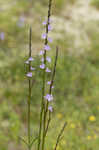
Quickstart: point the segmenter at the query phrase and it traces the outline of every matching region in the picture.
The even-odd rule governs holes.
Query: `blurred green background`
[[[54,110],[50,127],[46,143],[46,150],[52,150],[54,147],[56,137],[64,122],[67,121],[68,123],[67,127],[64,133],[64,137],[58,147],[58,150],[99,150],[99,0],[53,0],[52,17],[53,32],[52,30],[49,36],[53,38],[53,42],[51,45],[52,50],[49,54],[54,61],[55,49],[57,44],[59,47],[59,55],[56,74],[55,81],[55,87],[53,90],[54,100],[53,104]],[[32,54],[35,58],[34,66],[38,67],[40,63],[39,51],[43,48],[43,40],[41,40],[41,35],[44,31],[42,24],[47,15],[47,0],[8,0],[4,1],[0,0],[0,150],[27,150],[24,144],[20,142],[18,136],[23,136],[26,140],[27,130],[27,106],[28,84],[24,74],[24,62],[28,54],[28,36],[29,26],[32,25]],[[32,120],[31,125],[32,131],[31,135],[34,136],[38,134],[38,126],[40,107],[42,81],[41,77],[42,75],[39,69],[33,73],[33,80],[31,118]],[[33,150],[36,148],[34,144]]]

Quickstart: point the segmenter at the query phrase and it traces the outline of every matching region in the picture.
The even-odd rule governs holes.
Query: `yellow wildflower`
[[[91,136],[87,136],[87,139],[90,140],[93,138]]]
[[[71,128],[75,128],[77,126],[73,123],[71,123],[70,126]]]
[[[97,135],[94,135],[93,138],[96,139],[97,137]]]
[[[62,114],[60,113],[58,113],[57,116],[60,120],[62,118]]]
[[[95,120],[96,122],[96,117],[93,115],[89,117],[89,120],[94,122]]]

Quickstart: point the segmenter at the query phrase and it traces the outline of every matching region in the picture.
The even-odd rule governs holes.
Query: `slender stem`
[[[67,124],[66,122],[65,122],[57,138],[56,143],[54,150],[56,150],[59,143],[62,135]]]
[[[30,123],[31,120],[30,117],[30,113],[31,99],[31,79],[28,79],[29,89],[28,102],[28,150],[31,150],[30,146],[31,140],[30,136],[31,138],[30,134],[31,131],[30,126],[31,121]],[[29,57],[31,57],[31,37],[32,31],[30,27],[29,40]],[[29,60],[29,73],[31,68],[31,63]]]
[[[35,137],[31,142],[30,146],[31,148],[34,143],[38,138],[39,137]]]
[[[43,98],[42,96],[41,106],[40,119],[39,134],[38,141],[38,150],[40,149],[41,140],[41,136],[42,126],[42,121],[43,109],[44,105],[43,102]]]
[[[48,34],[49,30],[48,32],[48,27],[50,23],[51,9],[52,4],[52,0],[49,0],[48,11],[48,18],[46,28],[46,36],[47,34],[45,41],[45,45],[49,44],[48,43]],[[44,111],[43,124],[43,130],[42,143],[42,150],[44,150],[45,144],[45,137],[46,123],[46,115],[45,111],[46,107],[45,109],[45,103],[44,106]],[[42,94],[43,98],[43,102],[44,101],[45,89],[45,84],[46,74],[45,69],[46,71],[46,50],[44,50],[44,60],[45,68],[43,74],[43,90],[44,90]]]
[[[56,47],[56,53],[54,66],[52,74],[51,85],[50,83],[49,94],[53,93],[52,92],[52,88],[54,81],[55,74],[56,72],[56,68],[58,55],[58,47]],[[47,101],[46,107],[44,115],[44,120],[46,126],[46,122],[47,118],[46,120],[47,115],[49,102]],[[47,127],[45,129],[45,134],[44,132],[45,136],[44,138],[45,138],[48,130],[48,129],[51,118],[51,115],[49,111],[49,117],[47,123]]]
[[[27,140],[26,142],[22,137],[20,137],[18,138],[21,140],[25,145],[26,143],[27,148],[28,146]]]
[[[28,105],[28,145],[30,145],[30,107],[31,95],[31,86],[30,88],[31,84],[30,86],[31,82],[29,78],[29,92]],[[30,150],[30,148],[28,149]]]
[[[56,53],[54,65],[54,69],[53,70],[51,82],[49,91],[50,95],[52,92],[52,88],[54,81],[56,70],[57,61],[58,57],[58,50],[59,52],[58,47],[56,47]]]
[[[58,47],[56,47],[56,53],[54,66],[52,74],[51,85],[50,83],[49,94],[53,93],[52,92],[52,88],[54,81],[56,70],[57,61],[58,57]],[[49,117],[47,122],[47,126],[45,132],[45,136],[46,136],[50,122],[51,118],[51,115],[49,111]],[[46,120],[48,109],[49,102],[47,101],[45,115],[45,120]]]
[[[45,73],[46,67],[46,50],[44,50],[44,61],[45,67],[43,71],[43,79],[42,94],[41,108],[40,117],[40,123],[39,130],[38,145],[38,150],[40,150],[41,140],[42,126],[43,121],[42,123],[43,120],[43,114],[45,107],[44,99],[45,91],[45,86],[46,72]],[[46,28],[46,36],[47,34],[44,45],[47,45],[48,43],[48,27],[50,23],[51,8],[52,0],[49,0],[49,5],[48,14],[48,18]],[[42,150],[44,150],[44,138],[45,126],[45,122],[43,125],[43,133],[42,146]]]
[[[45,137],[48,131],[49,126],[51,119],[51,112],[49,110],[49,117],[47,123],[46,129],[45,132]]]

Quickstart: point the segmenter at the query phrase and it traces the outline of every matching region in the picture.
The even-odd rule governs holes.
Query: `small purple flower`
[[[20,16],[18,23],[18,24],[19,27],[23,27],[24,26],[25,18],[24,16]]]
[[[47,84],[50,85],[51,83],[51,81],[48,81]]]
[[[45,45],[44,48],[46,51],[50,51],[50,46],[49,45]]]
[[[46,39],[47,36],[46,33],[43,33],[42,35],[42,39]]]
[[[48,68],[46,68],[46,72],[50,72],[49,73],[52,71]]]
[[[34,61],[34,58],[31,57],[27,60],[30,61]]]
[[[42,56],[41,61],[42,62],[44,62],[44,58]]]
[[[28,72],[26,75],[26,76],[31,78],[32,76],[32,72]]]
[[[46,68],[45,67],[45,64],[41,64],[40,67],[42,69]]]
[[[5,34],[6,33],[2,32],[0,34],[0,39],[3,41],[5,38]]]
[[[51,58],[47,56],[46,59],[49,63],[51,62]]]
[[[45,99],[49,101],[49,102],[53,100],[53,98],[52,94],[46,94],[48,95],[44,96]]]
[[[21,21],[19,22],[24,22],[25,21],[25,17],[24,16],[20,16],[19,20]]]
[[[25,60],[25,64],[29,64],[29,63],[28,59],[26,62]]]
[[[51,25],[48,25],[48,31],[51,31],[52,29]]]
[[[43,55],[44,53],[44,51],[42,49],[39,54],[39,55]]]
[[[52,106],[49,106],[48,109],[50,112],[53,112],[53,110]]]
[[[31,66],[31,71],[34,71],[36,69],[32,67]]]
[[[45,26],[47,23],[47,21],[44,21],[42,24]]]
[[[49,81],[48,80],[47,85],[51,85],[51,81]],[[55,86],[50,87],[53,89],[54,87]]]
[[[52,38],[48,37],[48,40],[51,44],[53,42]]]
[[[52,19],[50,17],[48,21],[50,23],[52,23]]]
[[[24,23],[18,22],[18,26],[21,28],[22,27],[24,27]]]

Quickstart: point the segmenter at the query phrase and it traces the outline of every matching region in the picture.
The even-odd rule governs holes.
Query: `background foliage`
[[[50,34],[53,38],[52,50],[50,54],[54,61],[55,47],[58,43],[60,49],[55,84],[55,88],[53,92],[55,98],[53,103],[54,109],[53,117],[49,131],[49,135],[47,138],[47,149],[50,150],[53,148],[57,134],[61,127],[64,121],[67,120],[68,124],[64,134],[64,140],[62,140],[58,148],[60,150],[64,150],[68,147],[68,150],[98,150],[99,144],[99,74],[99,68],[98,70],[99,62],[99,14],[98,10],[99,6],[98,0],[93,0],[89,4],[86,0],[86,3],[72,0],[68,1],[62,0],[57,0],[53,2],[53,16],[52,14],[53,33]],[[27,98],[27,91],[28,85],[24,75],[24,62],[28,53],[28,32],[29,24],[32,24],[33,33],[32,36],[33,45],[32,46],[33,55],[35,58],[35,62],[34,66],[38,67],[40,62],[38,54],[43,45],[43,42],[40,37],[42,32],[43,32],[42,23],[46,15],[47,9],[47,1],[45,0],[42,1],[38,0],[25,0],[17,1],[8,0],[4,1],[0,0],[0,150],[21,150],[25,149],[25,145],[22,145],[19,140],[18,136],[23,135],[25,138],[27,133],[26,127],[27,125],[27,116],[26,118],[27,110],[26,102]],[[32,114],[31,112],[32,124],[32,128],[33,136],[37,134],[38,130],[38,126],[40,106],[41,92],[40,92],[42,85],[41,72],[37,69],[34,74],[33,85]],[[88,9],[93,15],[86,13],[86,15],[83,14],[87,4],[88,4]],[[1,33],[3,33],[4,39],[1,38]],[[82,13],[84,17],[81,17]],[[79,2],[81,5],[80,7]]]

